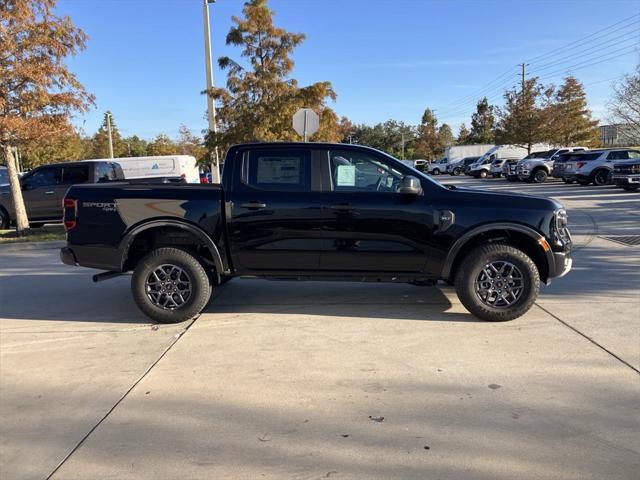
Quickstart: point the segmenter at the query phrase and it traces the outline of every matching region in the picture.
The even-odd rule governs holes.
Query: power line
[[[615,53],[622,50],[626,50],[625,52],[614,56],[606,56],[610,54],[608,54],[597,56],[570,66],[562,68],[553,72],[545,74],[543,78],[549,78],[553,76],[564,72],[568,72],[573,70],[585,68],[603,63],[633,53],[637,50],[638,46],[631,46],[609,53]],[[592,61],[603,57],[607,57],[602,60],[596,62],[592,62]]]
[[[581,45],[585,43],[583,41],[593,37],[603,32],[608,31],[613,27],[619,25],[637,17],[640,17],[640,13],[638,13],[607,26],[591,34],[557,48],[543,54],[537,56],[528,60],[528,63],[533,63],[539,60],[539,59],[551,56],[556,52],[560,51],[565,50],[573,45],[577,44]],[[597,38],[605,37],[610,34],[607,34]],[[626,26],[621,28],[628,28]],[[631,22],[636,23],[637,21]],[[596,40],[594,39],[589,41]]]

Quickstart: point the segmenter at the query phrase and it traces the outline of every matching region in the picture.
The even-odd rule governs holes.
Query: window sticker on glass
[[[356,169],[355,165],[337,165],[336,184],[338,186],[348,186],[352,187],[355,186],[356,180]]]
[[[257,184],[298,184],[301,180],[300,172],[301,168],[300,162],[300,158],[296,157],[259,157],[257,164]]]

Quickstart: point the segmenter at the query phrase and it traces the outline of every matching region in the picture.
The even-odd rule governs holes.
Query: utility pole
[[[401,140],[402,160],[406,159],[405,158],[405,144],[404,133],[401,133]]]
[[[107,125],[108,138],[109,154],[109,158],[114,158],[113,143],[112,137],[111,118],[111,113],[107,111],[106,115]]]
[[[205,41],[205,64],[206,68],[207,104],[208,128],[210,132],[217,133],[215,103],[209,92],[214,86],[213,78],[210,34],[209,3],[215,3],[215,0],[203,0],[204,33]],[[216,145],[211,161],[211,167],[212,183],[220,183],[219,159],[218,149]]]
[[[521,65],[520,63],[521,69],[521,92],[524,93],[525,87],[526,72],[526,68],[527,64],[526,63],[522,63]]]

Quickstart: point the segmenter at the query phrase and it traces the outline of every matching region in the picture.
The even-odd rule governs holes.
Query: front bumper
[[[571,250],[564,252],[553,252],[553,261],[551,265],[549,265],[549,279],[554,278],[560,278],[566,275],[572,269],[572,263]]]
[[[614,174],[612,177],[613,182],[617,185],[640,185],[640,174]]]

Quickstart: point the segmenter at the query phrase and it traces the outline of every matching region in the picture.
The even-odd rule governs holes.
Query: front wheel
[[[547,179],[548,175],[547,171],[541,168],[537,170],[533,173],[532,180],[535,183],[544,183]]]
[[[464,306],[475,316],[486,321],[505,321],[515,319],[526,313],[531,307],[537,298],[539,290],[539,275],[537,267],[530,257],[517,248],[504,244],[484,244],[467,253],[455,277],[455,284],[457,295]]]
[[[205,307],[209,301],[212,290],[209,276],[200,262],[190,253],[184,250],[176,248],[159,248],[152,251],[139,261],[134,270],[131,282],[131,287],[134,300],[143,313],[152,319],[160,323],[178,323],[196,317]]]
[[[481,170],[478,175],[478,176],[480,176],[478,177],[483,179],[487,177],[487,172],[485,170]]]
[[[438,175],[440,174],[440,170],[438,168],[435,168],[434,170],[433,168],[432,175]]]
[[[453,172],[452,172],[454,176],[458,176],[461,175],[462,172],[460,168],[454,168]]]
[[[604,169],[603,169],[596,171],[593,177],[593,181],[594,185],[598,186],[602,186],[607,184],[608,182],[609,171]]]

